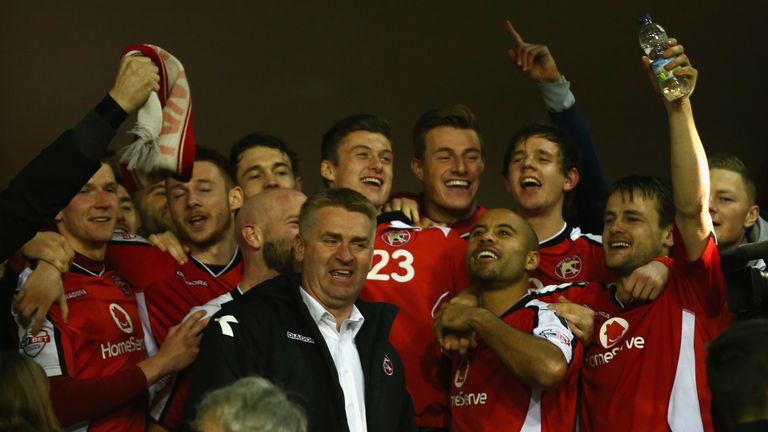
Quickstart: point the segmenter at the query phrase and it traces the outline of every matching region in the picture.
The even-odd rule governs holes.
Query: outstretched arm
[[[700,257],[712,232],[712,222],[708,210],[709,188],[709,175],[707,158],[694,121],[690,99],[697,77],[698,72],[691,65],[682,45],[677,44],[677,40],[669,39],[670,47],[663,53],[664,57],[678,56],[664,67],[668,70],[679,68],[673,72],[675,76],[689,80],[691,88],[690,94],[671,102],[664,100],[670,129],[671,169],[674,199],[676,210],[675,222],[682,237],[689,261],[695,261]],[[642,59],[655,88],[659,91],[659,85],[649,66],[651,61],[646,57]]]
[[[587,124],[575,106],[575,99],[569,88],[570,84],[561,74],[554,58],[547,45],[527,43],[508,20],[505,26],[513,45],[507,52],[509,57],[529,80],[538,83],[552,122],[570,135],[580,154],[581,163],[579,168],[580,176],[579,184],[574,191],[578,223],[582,231],[597,234],[602,233],[603,213],[603,204],[607,195],[608,183],[600,165]]]

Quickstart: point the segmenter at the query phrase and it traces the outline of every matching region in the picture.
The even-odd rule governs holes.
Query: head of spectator
[[[321,175],[328,188],[348,188],[363,194],[378,209],[388,201],[393,179],[393,154],[391,142],[391,128],[387,121],[377,116],[369,114],[358,114],[343,119],[334,124],[323,136],[321,148]]]
[[[190,181],[182,182],[174,178],[167,178],[166,184],[170,214],[180,238],[189,248],[192,255],[199,255],[226,243],[235,246],[235,241],[233,227],[235,210],[241,206],[243,198],[242,189],[236,186],[229,170],[227,160],[220,154],[208,148],[198,147]]]
[[[627,276],[635,269],[650,262],[653,258],[662,255],[667,255],[672,244],[672,227],[675,215],[675,208],[672,191],[672,186],[669,180],[660,178],[634,175],[620,179],[611,187],[605,209],[604,226],[602,237],[606,264],[619,278]]]
[[[141,223],[141,234],[147,237],[152,234],[156,234],[168,231],[176,231],[170,216],[166,191],[166,181],[162,180],[134,193],[133,200],[135,207],[138,212]]]
[[[477,207],[477,196],[484,167],[484,156],[482,140],[479,131],[479,123],[474,113],[466,106],[457,104],[445,108],[430,110],[421,116],[414,127],[413,134],[414,157],[411,162],[411,169],[423,184],[423,196],[426,215],[437,222],[454,223],[470,217]]]
[[[117,184],[112,168],[103,162],[101,167],[88,181],[66,207],[57,214],[55,220],[58,231],[64,236],[75,251],[93,260],[103,261],[107,242],[111,240],[118,214]]]
[[[241,379],[227,386],[208,393],[199,405],[197,416],[193,426],[197,430],[203,432],[307,432],[307,422],[306,417],[301,407],[289,400],[283,392],[267,380],[263,378],[254,376]]]
[[[49,431],[56,432],[62,430],[54,414],[49,397],[49,391],[48,380],[45,373],[41,367],[31,359],[15,350],[2,350],[0,354],[0,380],[3,388],[0,392],[0,430],[24,432]]]
[[[507,191],[511,194],[515,211],[527,220],[547,218],[562,220],[566,194],[575,188],[579,179],[577,164],[578,153],[575,146],[565,132],[558,128],[546,125],[534,124],[521,129],[512,137],[504,155],[502,170]]]
[[[765,430],[758,428],[747,428],[746,424],[760,422],[765,427],[768,417],[768,346],[764,342],[768,336],[768,319],[758,319],[736,323],[716,338],[708,345],[707,366],[707,379],[712,395],[712,406],[714,415],[725,423],[723,430]],[[736,429],[739,424],[744,429]]]
[[[289,188],[301,190],[301,179],[299,175],[298,156],[280,139],[272,135],[261,133],[252,133],[242,138],[234,144],[230,151],[230,165],[233,169],[236,183],[243,189],[245,196],[249,197],[269,188]]]
[[[241,292],[279,274],[295,271],[293,251],[294,242],[299,232],[299,217],[301,206],[306,200],[306,196],[297,190],[280,188],[278,189],[269,189],[246,199],[236,217],[235,224],[237,240],[244,259],[243,279],[240,284]]]
[[[311,195],[303,205],[300,212],[299,233],[295,245],[295,254],[302,271],[302,287],[330,313],[335,317],[338,328],[350,315],[354,304],[362,288],[372,263],[377,210],[366,196],[350,189],[342,188],[335,188]]]
[[[744,241],[747,231],[756,223],[759,216],[759,209],[756,203],[756,189],[755,184],[746,167],[740,159],[732,155],[720,154],[714,154],[708,158],[710,173],[710,193],[709,208],[718,242],[718,248],[722,251],[739,245]]]
[[[492,290],[496,288],[505,288],[515,284],[520,284],[523,289],[527,289],[529,276],[539,265],[538,238],[529,224],[521,217],[512,211],[505,209],[493,209],[486,212],[473,227],[469,237],[466,258],[470,277],[481,290]]]
[[[141,225],[141,220],[132,198],[124,186],[118,184],[118,213],[117,220],[114,231],[136,235]]]

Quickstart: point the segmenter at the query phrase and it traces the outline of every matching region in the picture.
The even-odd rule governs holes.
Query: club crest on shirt
[[[20,349],[28,356],[32,358],[36,357],[43,349],[51,339],[51,338],[46,329],[42,329],[37,335],[26,334],[20,342]]]
[[[581,258],[577,255],[573,255],[560,260],[555,266],[555,271],[556,275],[562,279],[572,279],[576,277],[581,273],[582,267],[582,262]]]
[[[393,247],[399,247],[403,246],[408,243],[411,239],[411,232],[408,230],[396,230],[386,232],[381,235],[381,239],[387,244]]]
[[[605,348],[610,348],[617,344],[623,337],[629,329],[629,323],[624,319],[619,317],[615,317],[604,322],[600,329],[599,337],[601,345]]]
[[[126,297],[131,297],[131,287],[129,283],[116,274],[110,275],[111,279],[116,286],[121,290]]]
[[[109,306],[109,311],[112,317],[118,328],[122,331],[127,334],[131,334],[133,331],[133,324],[131,318],[128,314],[122,307],[115,303],[111,303]]]
[[[454,378],[454,384],[456,388],[460,388],[463,386],[467,379],[470,367],[470,362],[468,357],[464,357],[456,370]]]
[[[387,376],[392,376],[394,372],[394,367],[392,362],[387,355],[384,355],[383,364],[383,370]]]

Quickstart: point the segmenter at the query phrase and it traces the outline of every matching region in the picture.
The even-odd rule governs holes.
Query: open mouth
[[[611,249],[627,249],[631,247],[631,244],[627,242],[623,241],[615,241],[608,244]]]
[[[332,278],[337,279],[347,279],[351,278],[352,274],[352,271],[348,270],[340,269],[338,270],[334,270],[330,271],[330,274]]]
[[[360,181],[365,184],[377,187],[381,187],[383,184],[383,180],[379,178],[375,177],[362,177]]]
[[[193,215],[187,219],[187,223],[192,226],[195,227],[202,225],[208,219],[206,216],[200,215]]]
[[[100,223],[107,223],[111,221],[113,219],[110,217],[106,216],[102,216],[100,217],[95,217],[87,219],[91,222]]]
[[[475,259],[479,261],[494,261],[499,259],[499,255],[495,252],[490,250],[485,250],[481,251],[475,255]]]
[[[445,182],[444,183],[445,186],[449,188],[466,189],[470,187],[471,182],[467,180],[461,179],[452,179]]]
[[[528,176],[530,177],[526,177],[522,178],[520,184],[522,188],[526,190],[536,188],[541,188],[542,184],[541,183],[537,178]]]

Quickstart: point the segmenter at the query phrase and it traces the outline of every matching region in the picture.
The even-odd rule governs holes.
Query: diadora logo
[[[33,336],[28,334],[20,341],[20,348],[26,355],[33,358],[36,357],[51,340],[50,334],[43,328],[37,335]]]
[[[604,348],[610,348],[620,341],[629,329],[629,323],[623,318],[616,317],[610,319],[603,323],[599,333],[599,337],[601,344]]]
[[[470,366],[470,362],[468,357],[464,357],[462,361],[456,370],[454,378],[454,384],[456,388],[462,388],[468,376]]]
[[[387,244],[393,247],[399,247],[403,246],[408,243],[411,239],[411,232],[408,230],[398,230],[394,231],[389,231],[381,235],[381,239]]]
[[[201,279],[193,280],[189,280],[187,279],[185,274],[179,270],[176,270],[176,275],[180,277],[186,285],[191,286],[203,286],[208,287],[209,285],[207,281]]]
[[[568,280],[577,277],[581,273],[582,267],[582,262],[581,258],[577,255],[573,255],[560,260],[555,266],[555,272],[558,277]]]
[[[291,339],[311,344],[314,344],[315,342],[313,338],[306,336],[287,331],[287,336],[290,340]],[[238,321],[233,321],[236,322]]]
[[[126,297],[130,297],[131,293],[131,289],[129,284],[123,279],[119,276],[112,273],[111,278],[113,282],[123,293]]]
[[[394,367],[392,362],[388,356],[384,354],[383,365],[383,370],[387,376],[392,376],[394,372]]]
[[[113,303],[109,305],[109,311],[114,321],[120,330],[125,333],[129,334],[133,332],[133,324],[131,319],[127,312],[120,306],[117,304]]]

